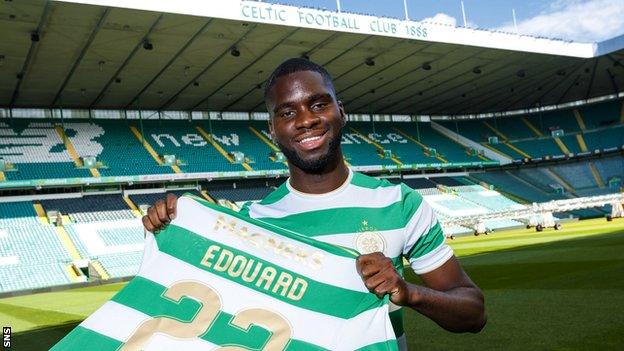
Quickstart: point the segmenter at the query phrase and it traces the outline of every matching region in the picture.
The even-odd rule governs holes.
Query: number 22
[[[181,281],[174,284],[164,292],[164,296],[178,302],[185,296],[192,298],[200,302],[201,306],[196,313],[195,317],[189,322],[183,322],[166,317],[156,317],[142,323],[119,350],[121,351],[142,350],[154,333],[163,333],[178,338],[191,338],[198,337],[206,332],[214,321],[221,310],[221,301],[217,292],[207,285],[194,281]],[[264,346],[263,350],[283,350],[289,342],[292,333],[289,323],[280,315],[271,311],[257,308],[253,308],[237,312],[229,323],[247,331],[252,324],[260,325],[272,333]],[[215,349],[221,351],[235,351],[246,350],[246,348],[239,346],[225,346]]]

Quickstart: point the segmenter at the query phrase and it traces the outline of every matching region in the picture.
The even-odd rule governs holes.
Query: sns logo
[[[3,347],[6,349],[11,348],[11,327],[3,327]]]

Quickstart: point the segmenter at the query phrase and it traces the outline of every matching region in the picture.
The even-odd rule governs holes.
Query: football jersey
[[[165,230],[155,236],[147,234],[144,256],[139,273],[126,286],[58,343],[52,350],[228,350],[397,350],[397,344],[388,315],[388,298],[380,299],[368,292],[356,270],[357,251],[322,242],[254,220],[195,197],[184,196],[178,199],[177,209],[178,215]]]
[[[374,178],[350,170],[348,178],[337,190],[323,194],[305,194],[291,187],[288,180],[260,202],[245,204],[240,213],[263,222],[289,229],[318,240],[354,249],[361,253],[380,252],[393,259],[398,272],[403,275],[403,258],[408,260],[412,269],[418,274],[426,273],[439,267],[454,255],[452,250],[445,242],[442,229],[430,205],[424,201],[421,195],[404,184],[392,184],[386,180]],[[390,315],[396,336],[400,337],[404,334],[402,309],[391,304]]]

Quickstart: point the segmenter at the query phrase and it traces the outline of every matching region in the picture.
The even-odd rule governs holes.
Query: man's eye
[[[290,118],[294,116],[294,112],[292,111],[286,111],[282,113],[281,112],[281,117],[284,118]]]
[[[317,110],[325,108],[327,105],[327,103],[318,103],[313,105],[313,108]]]

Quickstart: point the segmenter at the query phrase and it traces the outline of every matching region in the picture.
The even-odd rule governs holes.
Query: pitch
[[[601,218],[573,223],[565,223],[562,231],[547,230],[541,233],[523,229],[497,232],[488,236],[458,238],[450,242],[468,274],[484,290],[489,318],[488,324],[481,334],[472,335],[448,333],[415,312],[406,311],[405,329],[411,340],[410,349],[441,350],[491,350],[495,349],[516,350],[563,349],[567,350],[616,349],[624,343],[624,317],[624,220],[608,222]],[[3,325],[13,327],[12,345],[15,350],[34,350],[47,349],[68,332],[78,323],[111,297],[124,284],[112,284],[102,286],[0,299],[0,319]],[[409,280],[417,282],[417,277],[409,276]]]

